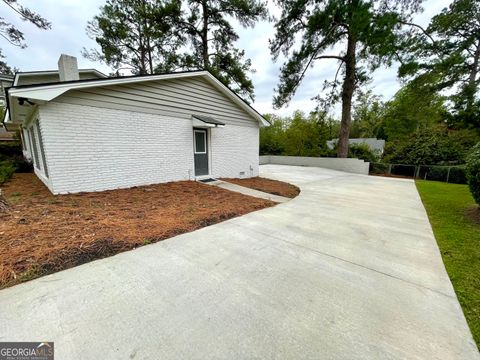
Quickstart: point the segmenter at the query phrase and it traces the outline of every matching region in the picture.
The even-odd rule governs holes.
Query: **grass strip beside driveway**
[[[428,214],[445,266],[465,315],[476,343],[480,348],[480,212],[471,195],[467,185],[450,184],[431,181],[417,181],[416,185]]]

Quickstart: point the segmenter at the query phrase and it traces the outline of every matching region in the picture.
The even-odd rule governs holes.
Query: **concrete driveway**
[[[315,168],[266,165],[261,168],[262,175],[295,183],[303,190],[300,196],[289,202],[106,259],[94,262],[0,291],[0,341],[55,341],[56,359],[480,359],[479,355],[444,267],[425,212],[412,181],[362,176]]]

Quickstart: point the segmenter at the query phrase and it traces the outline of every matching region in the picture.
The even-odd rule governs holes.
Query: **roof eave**
[[[152,81],[182,78],[196,76],[200,76],[205,78],[255,119],[257,120],[260,126],[268,126],[269,122],[235,93],[221,82],[208,71],[203,70],[196,72],[174,73],[170,74],[154,75],[146,77],[112,78],[110,79],[95,79],[86,81],[46,84],[38,86],[14,87],[8,89],[8,97],[24,97],[32,100],[49,102],[70,90],[77,89],[82,89],[103,86],[141,82],[148,82]]]

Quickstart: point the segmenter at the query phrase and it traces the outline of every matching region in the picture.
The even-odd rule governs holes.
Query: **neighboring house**
[[[11,86],[12,86],[14,76],[12,75],[4,74],[0,74],[0,106],[3,107],[5,106],[5,89]]]
[[[265,119],[245,102],[207,71],[203,71],[84,80],[80,80],[75,58],[63,54],[59,60],[59,82],[44,84],[22,85],[16,84],[6,92],[10,115],[5,124],[21,126],[27,152],[33,159],[35,173],[54,194],[122,188],[172,181],[200,179],[204,177],[250,177],[258,175],[259,161],[259,128],[268,124]]]
[[[349,144],[365,144],[375,153],[379,155],[382,155],[384,151],[385,141],[385,140],[374,138],[351,138],[353,139],[349,139]],[[333,149],[336,145],[337,144],[339,139],[334,139],[327,141],[327,146],[329,149]]]
[[[6,103],[5,96],[5,89],[12,86],[14,76],[6,74],[0,74],[0,106],[4,112],[5,110]],[[0,142],[11,142],[15,141],[15,132],[8,131],[0,122]]]

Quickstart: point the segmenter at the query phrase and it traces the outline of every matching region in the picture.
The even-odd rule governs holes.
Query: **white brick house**
[[[249,177],[258,175],[259,157],[259,128],[268,124],[264,118],[208,72],[204,71],[177,73],[172,74],[79,80],[75,58],[62,55],[59,61],[60,82],[26,85],[15,85],[7,90],[8,113],[5,122],[7,126],[21,126],[25,154],[33,160],[35,173],[54,194],[114,189],[172,181],[200,179],[204,177]]]

